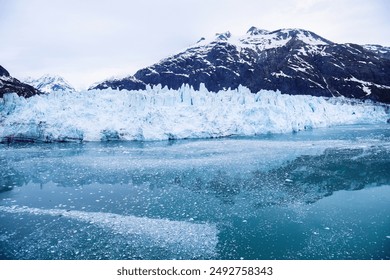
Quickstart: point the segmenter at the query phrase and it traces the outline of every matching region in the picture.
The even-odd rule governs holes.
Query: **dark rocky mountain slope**
[[[40,91],[33,87],[27,84],[21,82],[17,79],[11,76],[7,70],[0,65],[0,98],[2,98],[5,93],[12,93],[12,92],[24,97],[30,97],[37,94],[41,93]]]
[[[132,90],[144,89],[148,85],[160,85],[175,89],[179,88],[183,84],[189,84],[197,90],[202,82],[206,87],[209,91],[217,91],[229,88],[234,89],[241,85],[248,87],[253,93],[262,89],[273,90],[279,90],[283,93],[296,95],[300,94],[318,96],[342,96],[390,103],[390,55],[389,48],[376,45],[338,44],[321,37],[312,32],[299,29],[283,29],[270,32],[253,27],[243,36],[239,37],[234,36],[229,32],[218,34],[210,40],[202,39],[196,44],[177,54],[162,60],[154,65],[137,71],[135,75],[120,79],[111,79],[91,87],[91,89],[101,89],[108,88]]]

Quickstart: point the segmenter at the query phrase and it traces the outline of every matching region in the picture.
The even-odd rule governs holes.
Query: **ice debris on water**
[[[91,224],[112,232],[134,241],[138,238],[143,239],[139,241],[141,247],[143,243],[150,243],[156,246],[165,248],[172,251],[172,253],[185,258],[194,258],[202,256],[204,258],[210,258],[216,255],[216,248],[218,241],[218,230],[215,224],[197,223],[193,223],[186,221],[173,221],[166,219],[155,219],[144,217],[128,216],[110,213],[100,212],[70,211],[59,209],[43,209],[27,207],[14,207],[0,206],[0,212],[15,214],[45,215],[71,219]],[[72,232],[77,234],[77,229]]]

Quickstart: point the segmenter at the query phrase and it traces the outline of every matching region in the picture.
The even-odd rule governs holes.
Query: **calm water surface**
[[[296,134],[268,135],[259,137],[204,140],[188,140],[164,142],[128,142],[0,145],[0,259],[390,259],[390,127],[385,125],[372,126],[352,126],[313,130]]]

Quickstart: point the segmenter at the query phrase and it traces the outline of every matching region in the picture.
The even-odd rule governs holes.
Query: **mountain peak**
[[[31,77],[25,78],[24,82],[40,90],[41,91],[46,93],[50,93],[58,91],[67,91],[72,92],[76,90],[62,77],[58,75],[49,74],[45,74],[39,78],[35,79]]]
[[[217,40],[222,41],[227,41],[228,39],[232,37],[232,35],[230,31],[226,31],[228,32],[220,33],[216,33],[216,35],[215,35]]]
[[[253,35],[264,35],[269,33],[269,31],[262,29],[260,29],[254,26],[250,27],[252,28],[249,28],[247,32],[246,33],[246,34]]]
[[[196,43],[198,44],[199,43],[205,40],[204,36],[203,38],[202,36]]]
[[[10,75],[8,71],[0,65],[0,77],[9,77]]]

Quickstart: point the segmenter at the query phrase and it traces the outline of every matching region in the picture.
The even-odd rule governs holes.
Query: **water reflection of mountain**
[[[0,193],[2,193],[13,190],[14,187],[19,185],[19,186],[23,185],[27,183],[22,174],[10,166],[7,160],[3,158],[0,158]]]
[[[216,168],[187,168],[183,160],[184,166],[179,167],[155,168],[140,165],[134,166],[135,158],[144,156],[141,148],[139,154],[132,154],[127,162],[122,161],[112,162],[116,155],[111,149],[100,156],[96,156],[97,150],[84,151],[81,145],[74,152],[67,151],[63,152],[51,147],[46,150],[38,150],[29,152],[29,157],[8,159],[0,158],[1,163],[0,176],[0,192],[10,191],[16,186],[22,186],[30,182],[44,185],[51,182],[63,187],[76,187],[94,183],[105,184],[124,184],[144,186],[150,188],[159,188],[180,187],[191,195],[198,193],[219,198],[222,204],[234,204],[237,196],[246,196],[249,204],[255,207],[266,207],[272,205],[285,205],[289,203],[298,202],[312,203],[339,190],[355,190],[370,186],[390,184],[390,152],[386,147],[378,146],[373,146],[369,148],[346,149],[334,148],[327,149],[320,155],[302,155],[291,161],[269,171],[257,170],[242,174],[238,174],[231,169],[220,166]],[[95,158],[96,162],[84,162]],[[85,154],[89,154],[87,159],[83,159]],[[107,159],[107,165],[103,164]],[[105,157],[108,153],[110,157]],[[169,160],[165,159],[169,165]]]
[[[255,203],[255,207],[267,207],[273,205],[284,205],[289,203],[298,202],[312,203],[339,190],[358,190],[368,186],[377,186],[390,184],[390,154],[388,150],[380,147],[373,147],[369,149],[327,149],[323,154],[316,156],[303,155],[275,169],[268,171],[255,171],[247,178],[242,179],[230,177],[228,173],[221,171],[210,180],[206,181],[201,177],[197,177],[193,183],[182,185],[196,192],[202,191],[212,193],[226,203],[234,203],[234,198],[245,191],[248,195],[249,203]]]
[[[301,156],[285,165],[266,173],[256,172],[254,176],[255,180],[251,186],[252,190],[259,186],[272,189],[271,181],[274,186],[273,188],[281,192],[284,197],[278,201],[282,203],[290,201],[301,200],[307,203],[311,203],[340,190],[358,190],[368,186],[377,186],[390,184],[390,175],[388,171],[390,170],[390,154],[388,150],[380,147],[374,147],[367,149],[328,149],[322,154],[318,156]],[[262,206],[261,202],[258,206]]]

